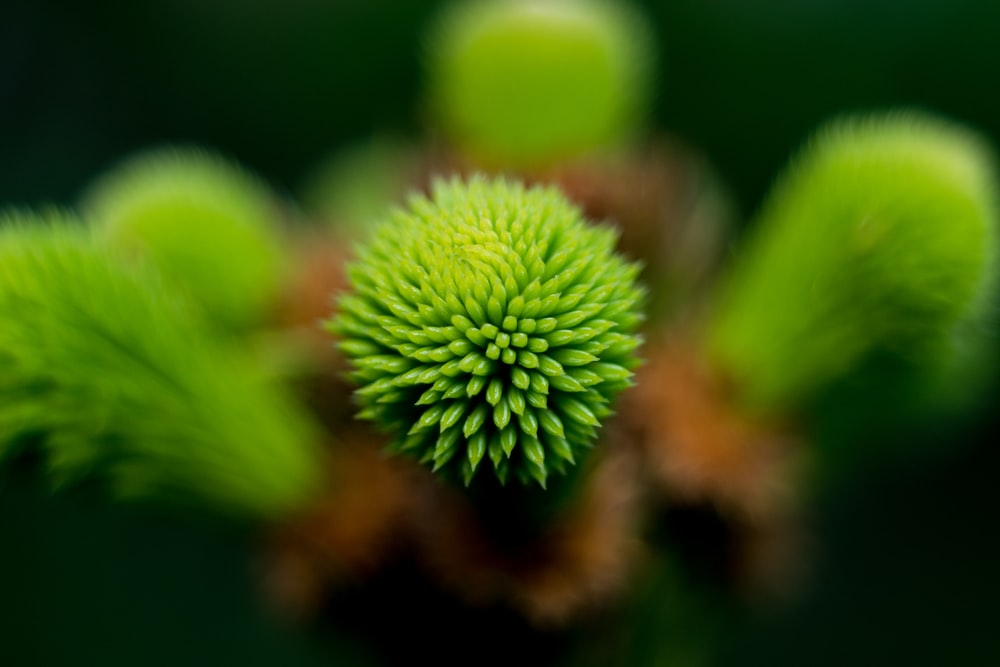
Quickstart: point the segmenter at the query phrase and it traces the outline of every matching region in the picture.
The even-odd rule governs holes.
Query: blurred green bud
[[[0,221],[0,459],[15,455],[23,448],[38,448],[57,487],[90,478],[108,483],[115,498],[205,507],[234,515],[268,515],[296,505],[314,488],[317,468],[311,447],[311,426],[279,388],[268,384],[260,372],[219,340],[219,334],[147,265],[124,264],[116,254],[94,240],[79,223],[21,216]]]
[[[748,405],[764,408],[784,408],[808,401],[832,382],[848,377],[876,355],[889,355],[917,368],[947,365],[961,352],[964,335],[983,319],[993,293],[997,214],[991,156],[979,138],[961,127],[921,114],[891,114],[840,120],[821,130],[780,180],[752,228],[751,235],[722,289],[710,329],[710,353],[717,366],[731,376]]]
[[[560,471],[594,440],[601,419],[610,414],[610,399],[631,383],[643,291],[635,282],[638,268],[614,254],[615,230],[587,225],[578,210],[553,188],[528,188],[512,182],[474,178],[466,184],[458,180],[436,183],[430,198],[413,198],[406,210],[397,210],[377,228],[349,272],[354,292],[343,297],[332,328],[343,337],[341,347],[351,361],[363,418],[371,419],[395,435],[395,450],[415,455],[436,470],[449,465],[469,484],[484,457],[489,459],[501,482],[513,471],[523,483],[533,479],[544,486],[550,469]]]
[[[495,167],[536,167],[617,144],[635,134],[647,111],[653,56],[651,30],[629,6],[608,0],[490,0],[483,2],[461,2],[447,9],[427,38],[430,112],[451,140],[477,158]]]
[[[260,321],[278,293],[283,259],[275,229],[276,201],[267,188],[238,167],[200,150],[161,149],[132,158],[99,180],[86,195],[82,208],[100,233],[115,246],[153,261],[161,270],[203,306],[212,319],[232,328],[243,328]]]
[[[307,213],[317,217],[332,229],[358,235],[364,234],[382,215],[387,208],[403,201],[409,190],[415,188],[419,171],[418,156],[414,149],[401,142],[386,138],[376,138],[334,153],[311,173],[303,188],[302,201]]]

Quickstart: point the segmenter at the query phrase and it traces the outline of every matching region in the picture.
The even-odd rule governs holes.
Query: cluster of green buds
[[[561,470],[594,441],[600,420],[610,413],[610,400],[628,384],[636,356],[643,290],[635,282],[638,267],[614,254],[615,230],[586,223],[579,212],[555,188],[527,187],[510,181],[475,178],[468,182],[438,182],[429,198],[418,197],[388,216],[363,247],[350,271],[354,292],[342,298],[332,329],[342,336],[341,349],[351,358],[363,418],[373,420],[395,436],[394,449],[415,455],[438,470],[450,464],[468,485],[484,457],[488,456],[501,482],[512,472],[522,481],[533,480],[544,486],[550,469]]]

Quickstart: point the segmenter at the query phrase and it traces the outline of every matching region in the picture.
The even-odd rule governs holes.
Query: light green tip
[[[393,212],[373,233],[349,271],[354,292],[343,297],[332,328],[343,337],[342,349],[350,359],[364,415],[397,436],[396,448],[438,469],[448,469],[468,484],[485,458],[503,482],[511,471],[522,481],[544,484],[550,470],[564,470],[594,439],[601,419],[609,415],[611,398],[627,386],[636,357],[643,290],[636,282],[637,268],[614,253],[615,233],[609,228],[587,225],[578,210],[553,188],[528,188],[517,183],[476,177],[469,181],[437,181],[429,198],[413,198],[405,209]]]
[[[239,168],[209,153],[194,149],[162,149],[130,159],[99,180],[86,195],[82,208],[97,229],[112,245],[153,260],[166,275],[184,288],[215,320],[230,328],[244,328],[260,321],[275,298],[280,285],[282,262],[280,243],[275,232],[276,200],[264,186]]]
[[[949,363],[962,346],[962,334],[986,312],[994,286],[997,222],[996,182],[990,154],[979,138],[962,128],[930,116],[902,113],[842,119],[821,130],[780,180],[751,229],[750,237],[720,293],[709,332],[709,351],[717,366],[730,375],[747,404],[763,408],[783,408],[805,402],[828,384],[856,372],[872,354],[888,354],[924,367]]]
[[[647,111],[653,56],[651,30],[629,6],[608,0],[494,0],[482,2],[461,2],[447,9],[426,39],[430,111],[451,140],[483,162],[502,167],[534,167],[615,145],[636,133]]]
[[[312,428],[281,389],[268,383],[257,369],[220,340],[220,335],[147,265],[125,264],[76,222],[21,216],[0,220],[0,460],[25,448],[39,448],[53,482],[58,486],[86,479],[105,481],[115,498],[200,506],[234,515],[269,515],[297,505],[314,489],[317,465],[311,448]]]

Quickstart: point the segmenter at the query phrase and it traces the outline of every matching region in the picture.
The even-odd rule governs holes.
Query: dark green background
[[[129,151],[160,142],[192,142],[216,147],[245,163],[291,193],[309,168],[335,147],[386,130],[409,136],[419,133],[420,28],[440,3],[411,0],[206,0],[71,2],[4,0],[0,4],[0,202],[19,205],[70,204],[90,178]],[[971,124],[1000,144],[1000,2],[993,0],[680,0],[645,4],[662,42],[654,124],[703,150],[732,189],[740,211],[751,213],[789,153],[819,122],[841,111],[902,106],[928,108]],[[0,492],[0,665],[280,665],[355,664],[364,650],[357,637],[282,627],[270,621],[254,602],[250,530],[107,507],[84,492],[49,498],[16,471],[6,473]],[[849,487],[821,498],[816,513],[816,560],[810,592],[791,607],[744,621],[722,649],[724,665],[1000,665],[1000,562],[997,424],[987,416],[979,425],[949,439],[950,454],[875,465]],[[446,627],[436,636],[407,641],[449,641]],[[385,642],[399,641],[398,630],[387,625]]]

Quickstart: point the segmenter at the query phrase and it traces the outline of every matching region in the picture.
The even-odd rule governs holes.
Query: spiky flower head
[[[476,177],[468,181],[437,181],[429,198],[413,198],[406,209],[395,210],[376,230],[349,271],[354,292],[342,298],[333,329],[343,336],[342,349],[351,358],[363,418],[372,419],[395,435],[394,449],[417,456],[436,470],[448,467],[468,484],[486,457],[503,483],[512,471],[523,483],[533,479],[544,486],[550,470],[563,471],[592,440],[613,396],[629,385],[639,339],[636,334],[643,292],[635,280],[639,268],[614,253],[616,234],[612,228],[589,225],[558,190]]]
[[[447,9],[427,38],[430,110],[450,139],[482,161],[501,166],[536,167],[618,143],[634,134],[646,111],[653,50],[650,29],[628,5],[607,0],[496,0],[480,2],[460,2]]]
[[[829,383],[853,374],[874,354],[886,354],[923,368],[954,361],[969,323],[982,317],[993,293],[998,215],[992,159],[985,144],[970,131],[933,117],[912,113],[842,119],[821,130],[780,181],[753,227],[753,233],[722,289],[710,331],[710,352],[717,364],[732,377],[748,404],[766,408],[786,408],[809,399]]]
[[[155,262],[164,274],[186,290],[213,319],[228,327],[243,328],[259,321],[279,290],[282,265],[281,247],[275,231],[276,198],[259,181],[234,164],[200,149],[159,149],[131,158],[99,180],[87,193],[82,208],[108,243]]]
[[[86,479],[106,483],[114,498],[200,507],[234,515],[266,515],[285,510],[308,498],[318,479],[310,425],[286,393],[238,351],[147,264],[123,264],[119,255],[93,239],[78,222],[22,215],[0,219],[0,461],[25,448],[37,448],[54,484],[61,486]]]

